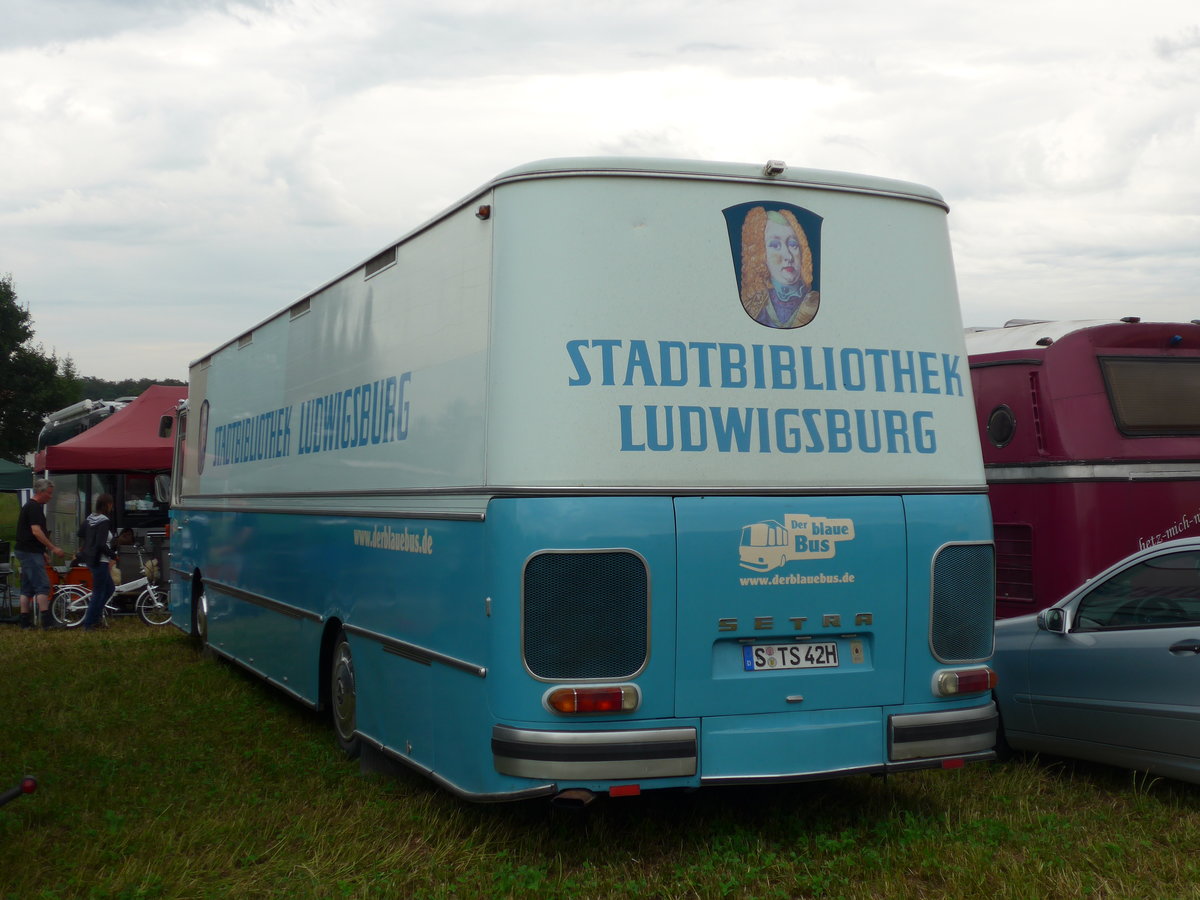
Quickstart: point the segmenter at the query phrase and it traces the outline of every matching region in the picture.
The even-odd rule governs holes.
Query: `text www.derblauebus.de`
[[[363,547],[426,555],[432,555],[434,546],[434,539],[427,529],[420,533],[413,532],[406,528],[401,531],[394,531],[389,525],[381,528],[368,529],[355,529],[353,533],[354,545]]]
[[[845,584],[854,583],[856,576],[852,573],[845,573],[838,575],[831,575],[822,573],[813,575],[799,575],[795,574],[752,577],[741,577],[739,581],[741,586],[786,586],[804,584]]]

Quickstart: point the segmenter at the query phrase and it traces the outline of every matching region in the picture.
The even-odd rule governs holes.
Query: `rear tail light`
[[[569,715],[577,714],[618,713],[634,711],[640,704],[640,694],[635,685],[593,686],[560,687],[550,690],[546,695],[545,701],[548,708],[557,713]]]
[[[934,694],[938,696],[951,696],[991,691],[997,685],[997,674],[987,666],[968,669],[942,670],[935,673],[933,683]]]

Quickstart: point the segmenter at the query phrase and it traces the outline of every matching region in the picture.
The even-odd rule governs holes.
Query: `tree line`
[[[112,381],[78,374],[70,356],[60,357],[34,341],[35,332],[30,311],[19,303],[11,274],[0,276],[0,458],[21,464],[26,454],[35,450],[37,438],[47,415],[81,400],[111,400],[139,395],[152,384],[183,385],[180,380],[143,378]]]

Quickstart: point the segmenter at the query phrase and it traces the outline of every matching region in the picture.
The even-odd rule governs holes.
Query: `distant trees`
[[[77,400],[80,380],[70,357],[61,359],[33,342],[34,331],[29,311],[18,303],[11,275],[2,275],[0,279],[0,457],[19,463],[24,461],[25,454],[35,449],[37,437],[46,415]]]
[[[113,400],[125,397],[135,397],[141,394],[151,385],[164,385],[183,386],[185,382],[175,379],[157,379],[147,378],[112,381],[83,375],[76,380],[78,385],[77,394],[70,402],[86,399],[95,400]]]

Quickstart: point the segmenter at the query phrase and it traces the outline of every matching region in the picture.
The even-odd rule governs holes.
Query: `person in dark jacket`
[[[33,628],[35,614],[40,608],[42,628],[48,629],[54,626],[49,606],[50,586],[46,570],[47,552],[62,557],[65,553],[52,542],[43,506],[53,497],[54,483],[45,479],[39,479],[34,482],[32,498],[21,508],[18,518],[15,548],[21,571],[20,610],[20,628]]]
[[[91,572],[93,585],[91,597],[82,625],[85,631],[91,631],[102,625],[104,607],[115,590],[110,565],[117,557],[111,515],[114,503],[112,495],[103,493],[95,500],[94,511],[79,529],[80,547],[79,556]]]

